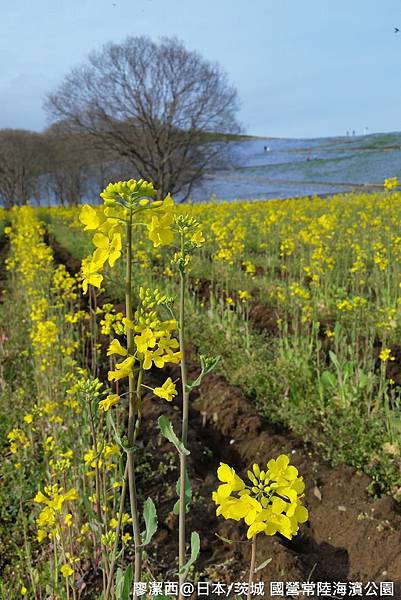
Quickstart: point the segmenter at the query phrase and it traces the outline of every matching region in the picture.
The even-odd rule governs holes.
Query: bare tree
[[[91,154],[91,145],[87,135],[71,132],[61,124],[56,124],[46,130],[43,135],[48,153],[48,164],[47,183],[50,197],[62,205],[72,205],[80,203],[84,195],[88,195],[88,183],[91,164],[95,159]]]
[[[14,205],[21,205],[33,198],[38,202],[40,194],[38,184],[39,178],[45,167],[45,152],[41,135],[30,131],[9,129],[0,130],[0,200],[4,206],[8,208]]]
[[[70,72],[55,92],[47,96],[45,107],[52,118],[63,122],[75,131],[89,133],[97,147],[106,147],[117,156],[129,161],[133,168],[133,174],[153,181],[162,197],[169,191],[188,197],[194,184],[201,180],[207,169],[221,164],[227,148],[227,137],[220,134],[235,134],[241,131],[235,115],[238,108],[237,92],[229,83],[226,75],[219,66],[204,59],[195,51],[189,51],[175,38],[162,38],[158,44],[145,37],[129,38],[122,44],[109,43],[90,55],[86,63]]]

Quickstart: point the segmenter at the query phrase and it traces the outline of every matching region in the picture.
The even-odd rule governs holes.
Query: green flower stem
[[[108,600],[110,593],[114,577],[115,564],[116,560],[116,556],[121,529],[122,519],[125,500],[127,487],[128,461],[127,462],[124,475],[123,486],[121,492],[118,520],[116,531],[116,536],[113,548],[109,573],[109,578],[105,596],[105,600]],[[142,414],[142,406],[141,389],[143,373],[143,369],[141,366],[138,375],[136,390],[137,412],[137,418],[135,423],[133,439],[133,444],[135,444],[140,427]]]
[[[139,432],[142,419],[142,382],[144,369],[141,364],[140,370],[139,368],[136,390],[136,403],[137,415],[135,424],[133,440],[133,444],[135,444]]]
[[[251,591],[251,587],[253,582],[255,569],[256,557],[256,543],[257,535],[254,535],[252,541],[251,561],[249,575],[248,583],[247,600],[250,600],[252,596]]]
[[[55,595],[57,594],[58,582],[58,560],[57,549],[57,545],[54,541],[53,546],[53,552],[54,568],[54,572],[53,574],[54,578],[54,582],[53,584],[54,586],[53,590]]]
[[[179,338],[181,357],[181,374],[183,405],[182,420],[182,429],[181,440],[184,446],[187,447],[189,407],[189,394],[187,390],[187,373],[185,347],[185,309],[184,305],[185,299],[186,281],[185,266],[180,271],[179,319]],[[186,474],[186,454],[180,453],[180,487],[179,510],[179,569],[180,571],[186,562],[186,504],[185,500]],[[183,572],[179,577],[180,588],[178,598],[180,600],[183,598],[181,588],[187,577],[187,573]],[[181,257],[184,258],[184,237],[182,234],[181,239]]]
[[[92,399],[88,397],[88,402],[90,419],[89,421],[91,433],[93,447],[96,454],[95,461],[95,478],[96,500],[96,510],[102,532],[106,533],[106,523],[101,506],[101,489],[100,491],[101,484],[100,480],[99,457],[97,438],[92,407]],[[103,593],[106,589],[106,583],[108,575],[108,565],[106,549],[101,541],[103,569]]]
[[[141,539],[139,531],[139,516],[138,512],[134,456],[132,449],[127,455],[128,475],[128,480],[132,520],[135,552],[134,579],[134,583],[138,583],[141,581],[142,565],[142,556]],[[133,216],[131,209],[127,223],[127,257],[125,287],[126,311],[126,316],[131,322],[133,318],[132,299],[132,228]],[[129,395],[128,440],[128,445],[131,449],[135,438],[135,423],[137,407],[134,375],[129,375]],[[131,329],[127,327],[127,347],[128,353],[132,352],[133,340],[133,333]],[[137,596],[135,593],[132,597],[136,600]]]
[[[22,492],[20,492],[20,515],[22,523],[22,526],[24,541],[25,559],[27,563],[30,580],[35,598],[37,593],[34,575],[32,565],[32,558],[28,542],[27,531],[27,523],[25,515],[23,511],[22,500]],[[21,474],[20,476],[20,490],[21,488]]]
[[[114,578],[114,574],[116,559],[118,544],[121,530],[123,513],[126,495],[127,487],[128,463],[127,461],[125,469],[123,485],[121,490],[119,510],[118,517],[118,521],[116,531],[116,535],[112,552],[111,560],[110,561],[109,576],[104,600],[108,600],[109,598]]]

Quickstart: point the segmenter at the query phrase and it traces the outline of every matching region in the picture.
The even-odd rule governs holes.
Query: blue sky
[[[362,133],[367,126],[369,132],[401,130],[401,33],[394,35],[393,26],[401,26],[401,2],[395,0],[188,0],[0,0],[0,126],[40,130],[46,126],[46,116],[42,109],[43,94],[54,89],[70,68],[82,62],[90,51],[109,41],[121,41],[128,35],[148,35],[155,39],[163,35],[177,35],[189,49],[197,49],[204,57],[221,63],[238,90],[241,101],[240,119],[249,134],[282,137],[308,137],[344,134],[347,129]]]

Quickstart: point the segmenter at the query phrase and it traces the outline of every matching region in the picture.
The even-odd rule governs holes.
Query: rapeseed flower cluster
[[[160,208],[158,216],[152,216],[151,222],[148,226],[149,237],[156,247],[171,242],[173,237],[171,230],[173,200],[169,195],[162,201],[152,200],[156,193],[152,184],[143,180],[133,180],[109,184],[100,195],[104,201],[103,207],[97,209],[89,205],[83,206],[80,212],[79,219],[84,226],[84,230],[95,231],[92,241],[96,249],[92,255],[84,259],[82,263],[83,289],[86,294],[89,283],[95,287],[100,288],[103,278],[103,270],[106,263],[112,268],[121,256],[126,223],[128,219],[132,228],[132,219],[137,213]]]
[[[39,490],[34,499],[35,502],[44,506],[36,520],[38,528],[37,533],[38,541],[41,542],[46,538],[53,539],[59,536],[63,527],[71,527],[72,521],[72,516],[69,511],[70,503],[78,498],[78,494],[75,488],[66,491],[60,486],[56,484],[44,487],[44,493]]]
[[[237,475],[234,469],[222,462],[217,472],[218,478],[222,483],[213,494],[212,497],[217,506],[216,514],[225,518],[239,521],[243,519],[248,527],[247,536],[249,540],[263,531],[267,536],[279,533],[290,539],[298,532],[300,523],[306,522],[308,518],[308,511],[302,504],[303,493],[305,486],[302,477],[298,477],[298,470],[289,463],[288,455],[281,455],[276,459],[271,459],[263,471],[256,463],[248,473],[248,482],[246,483]]]
[[[107,352],[107,356],[116,356],[124,358],[121,362],[117,362],[114,369],[109,371],[108,376],[109,381],[116,382],[133,375],[135,368],[141,368],[146,371],[154,365],[158,368],[163,368],[166,363],[179,363],[181,358],[178,340],[172,336],[173,331],[177,329],[177,322],[173,319],[161,321],[158,314],[158,308],[164,305],[167,300],[166,296],[161,294],[158,289],[152,291],[148,288],[141,287],[139,291],[139,304],[132,320],[125,317],[121,319],[125,334],[129,329],[133,335],[133,347],[131,352],[116,338],[112,339]],[[176,394],[175,386],[169,378],[162,387],[154,390],[155,395],[170,401]],[[107,411],[120,400],[120,395],[111,393],[108,397],[98,404],[103,411]]]

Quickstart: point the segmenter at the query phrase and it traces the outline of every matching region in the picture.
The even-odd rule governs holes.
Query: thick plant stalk
[[[135,474],[135,468],[133,447],[135,434],[136,403],[136,393],[134,376],[130,374],[129,379],[129,394],[128,392],[129,404],[128,433],[127,435],[129,450],[127,454],[128,476],[128,482],[133,530],[135,553],[134,578],[134,583],[139,583],[141,579],[142,567],[142,558],[141,539],[139,531],[139,520]],[[130,211],[129,217],[127,223],[127,258],[125,287],[126,309],[126,317],[132,321],[133,317],[132,298],[132,211]],[[127,327],[127,347],[128,353],[132,352],[133,338],[133,334],[131,329]],[[137,596],[134,592],[133,598],[136,600]]]
[[[256,541],[257,535],[254,535],[252,541],[251,561],[250,566],[248,585],[247,598],[247,600],[251,600],[252,595],[251,593],[251,589],[254,577],[256,558]]]
[[[180,270],[179,325],[179,338],[181,357],[181,375],[183,404],[181,440],[185,448],[187,446],[189,407],[189,394],[187,390],[187,375],[185,345],[185,310],[184,306],[185,298],[186,278],[184,270]],[[180,452],[180,486],[179,509],[179,571],[183,568],[186,562],[186,504],[185,500],[186,478],[186,455]],[[178,596],[179,600],[183,598],[181,587],[185,582],[187,574],[184,572],[179,574],[179,584],[180,588]],[[181,256],[183,256],[184,245],[182,236],[181,247]]]

